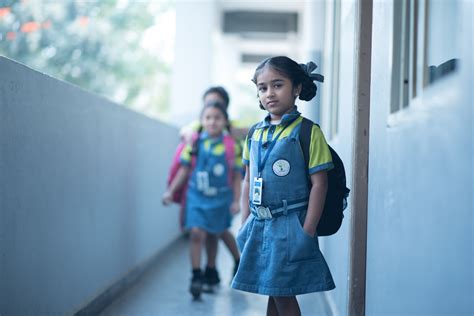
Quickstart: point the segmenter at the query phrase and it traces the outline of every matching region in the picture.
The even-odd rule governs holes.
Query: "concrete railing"
[[[44,315],[76,313],[115,286],[138,267],[142,267],[179,236],[177,207],[163,208],[159,199],[165,188],[167,171],[175,147],[178,142],[177,129],[138,114],[79,88],[35,71],[0,56],[0,283],[0,315]]]

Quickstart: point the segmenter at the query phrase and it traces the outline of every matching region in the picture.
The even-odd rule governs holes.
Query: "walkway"
[[[233,290],[228,286],[233,266],[232,258],[221,243],[218,255],[218,266],[221,278],[221,285],[216,294],[203,294],[202,301],[193,301],[188,291],[190,276],[188,245],[187,239],[183,238],[174,244],[177,244],[159,263],[143,276],[138,284],[131,288],[100,315],[105,316],[130,315],[136,316],[183,315],[203,316],[216,315],[255,316],[265,315],[267,297]],[[303,315],[329,315],[329,308],[324,301],[324,294],[316,293],[298,296]]]

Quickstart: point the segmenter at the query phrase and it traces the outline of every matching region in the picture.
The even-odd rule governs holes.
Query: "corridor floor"
[[[234,290],[229,287],[233,265],[232,258],[230,254],[220,241],[217,265],[221,279],[221,285],[215,294],[203,294],[201,301],[193,301],[188,289],[190,280],[190,268],[188,248],[188,242],[187,238],[180,238],[162,259],[144,275],[136,285],[132,287],[101,313],[102,316],[128,315],[138,316],[159,315],[169,316],[182,315],[203,316],[215,315],[250,316],[265,315],[268,297]],[[329,315],[330,310],[322,293],[313,293],[297,297],[301,307],[302,315]]]

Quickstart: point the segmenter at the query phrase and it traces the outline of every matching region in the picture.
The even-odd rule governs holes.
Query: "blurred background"
[[[265,297],[233,291],[228,286],[232,264],[229,254],[220,250],[217,265],[224,276],[220,292],[200,305],[193,304],[187,292],[189,278],[188,245],[179,228],[179,206],[163,207],[161,200],[173,154],[180,141],[179,129],[197,119],[201,108],[203,92],[211,85],[223,85],[230,93],[230,116],[236,126],[246,128],[266,115],[259,109],[254,85],[250,80],[258,63],[270,55],[286,55],[302,63],[314,60],[325,79],[313,101],[297,103],[302,113],[319,124],[327,140],[343,160],[350,194],[341,229],[333,236],[318,239],[337,286],[335,290],[301,297],[302,309],[309,315],[474,315],[473,237],[474,121],[473,0],[163,0],[141,1],[113,0],[96,1],[70,0],[0,0],[0,315],[147,315],[263,315],[266,304]],[[240,223],[237,215],[232,230],[236,232]]]
[[[171,72],[174,58],[175,28],[175,4],[170,1],[77,1],[71,0],[57,1],[29,0],[7,1],[1,0],[0,5],[0,54],[16,60],[57,78],[76,84],[84,89],[101,95],[123,105],[150,116],[165,118],[169,115],[170,89]]]
[[[2,0],[0,7],[0,53],[47,74],[72,83],[146,115],[181,126],[191,122],[199,112],[202,92],[210,85],[222,85],[229,90],[231,98],[230,114],[240,122],[247,125],[261,117],[256,98],[256,90],[250,80],[256,65],[266,57],[276,55],[287,55],[300,62],[306,62],[312,59],[321,67],[321,50],[324,39],[325,4],[321,1],[248,1],[221,1],[217,0],[183,1],[162,0],[158,1],[136,1],[122,0],[92,1]]]

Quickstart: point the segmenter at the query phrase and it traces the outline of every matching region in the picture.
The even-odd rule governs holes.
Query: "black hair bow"
[[[305,72],[313,81],[324,82],[324,76],[320,74],[316,74],[311,73],[317,68],[317,65],[313,62],[311,61],[306,64],[299,64],[300,66]]]

